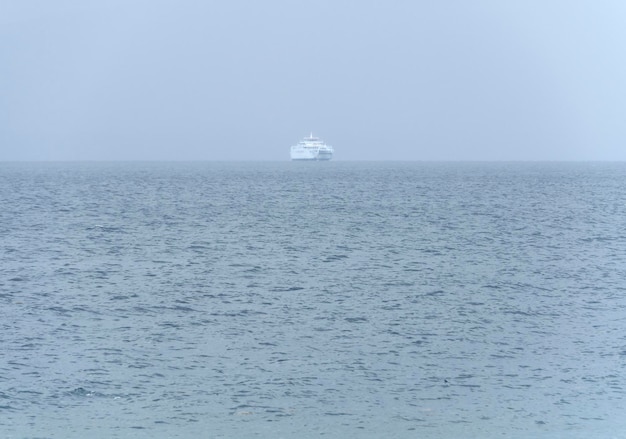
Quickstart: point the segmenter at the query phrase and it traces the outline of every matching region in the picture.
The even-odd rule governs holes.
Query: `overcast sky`
[[[626,160],[626,0],[523,0],[415,0],[229,1],[157,0],[0,0],[0,160],[289,160],[289,147],[311,131],[335,147],[336,160]]]

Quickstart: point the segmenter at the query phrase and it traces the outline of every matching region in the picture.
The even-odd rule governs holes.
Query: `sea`
[[[425,439],[504,438],[626,438],[626,163],[578,162],[6,162],[0,163],[0,439],[91,438],[421,438]]]

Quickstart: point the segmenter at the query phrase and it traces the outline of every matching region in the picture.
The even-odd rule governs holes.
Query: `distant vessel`
[[[311,133],[309,137],[303,139],[295,145],[291,147],[291,160],[311,160],[324,161],[329,160],[332,158],[334,151],[333,147],[325,144],[322,140],[316,137]]]

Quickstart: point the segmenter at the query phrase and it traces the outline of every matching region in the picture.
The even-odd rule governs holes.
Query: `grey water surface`
[[[0,163],[0,437],[5,438],[408,438],[626,438],[626,163],[520,163],[268,162],[264,163]]]

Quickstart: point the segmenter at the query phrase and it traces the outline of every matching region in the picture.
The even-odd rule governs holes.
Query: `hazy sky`
[[[257,1],[127,0],[0,0],[0,160],[288,160],[290,146],[311,131],[335,147],[336,160],[626,160],[626,0],[523,0],[387,0]]]

